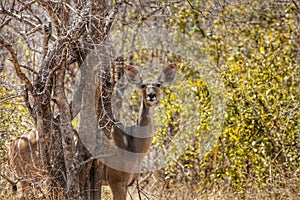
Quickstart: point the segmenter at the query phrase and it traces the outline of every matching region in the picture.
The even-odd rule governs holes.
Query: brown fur
[[[34,187],[34,183],[38,182],[38,181],[42,180],[43,176],[43,172],[40,160],[39,159],[39,143],[38,134],[36,130],[32,130],[31,132],[26,133],[12,141],[9,148],[9,164],[15,176],[19,181],[22,189],[23,194],[22,199],[33,198],[34,194],[32,188]],[[16,190],[16,186],[13,186],[14,190]]]
[[[158,79],[151,82],[147,81],[146,83],[142,81],[138,67],[128,66],[125,71],[129,82],[137,85],[142,91],[142,97],[139,115],[137,122],[137,126],[144,127],[150,127],[149,130],[153,132],[153,122],[154,106],[158,103],[159,99],[160,86],[165,82],[170,82],[174,79],[176,72],[176,65],[172,64],[164,68],[161,75]],[[132,185],[138,178],[139,174],[121,171],[108,167],[104,167],[103,177],[104,183],[103,185],[108,184],[112,190],[113,196],[113,200],[126,200],[126,198],[128,187]],[[121,149],[136,153],[148,153],[149,149],[150,149],[153,137],[141,138],[131,136],[124,132],[119,128],[115,126],[112,130],[112,134],[113,142]],[[136,168],[141,164],[141,160],[137,160],[132,164],[131,162],[130,164]],[[124,163],[124,165],[128,164],[128,163]]]

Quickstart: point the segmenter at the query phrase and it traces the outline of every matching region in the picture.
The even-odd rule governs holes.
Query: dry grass
[[[141,193],[142,199],[159,199],[178,200],[176,199],[185,200],[251,200],[300,200],[300,176],[290,176],[288,177],[284,176],[277,179],[264,184],[264,186],[258,186],[254,184],[240,193],[236,192],[237,190],[225,185],[224,184],[216,185],[211,189],[206,191],[207,192],[200,191],[198,186],[186,183],[175,182],[169,181],[168,183],[155,180],[153,177],[143,189]],[[133,188],[129,191],[132,193],[133,199],[139,199],[137,193],[137,188]]]
[[[238,193],[230,187],[221,184],[219,185],[215,184],[213,188],[205,192],[199,190],[199,186],[187,183],[182,183],[171,180],[167,182],[158,180],[154,176],[150,176],[142,182],[141,182],[139,186],[141,199],[166,200],[164,199],[173,200],[237,200],[300,200],[300,177],[295,175],[293,176],[283,176],[267,183],[262,188],[253,184],[242,193]],[[16,196],[12,196],[11,185],[3,179],[0,179],[0,200],[19,199],[21,194],[20,190]],[[130,188],[127,200],[128,199],[139,199],[138,187],[135,185]],[[107,200],[111,199],[111,193],[109,187],[102,187],[102,200]],[[38,193],[37,189],[32,188],[33,192]]]

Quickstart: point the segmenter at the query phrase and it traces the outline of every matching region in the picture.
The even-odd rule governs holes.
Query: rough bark
[[[1,18],[5,23],[1,24],[0,44],[7,50],[17,75],[25,85],[25,100],[39,135],[40,141],[40,162],[46,173],[48,191],[53,199],[60,199],[59,191],[63,190],[66,199],[100,199],[102,163],[94,159],[85,147],[80,139],[74,140],[78,135],[72,126],[72,121],[80,111],[82,101],[86,100],[82,95],[84,90],[91,90],[94,101],[94,110],[97,104],[106,106],[98,106],[96,113],[105,112],[111,119],[110,102],[111,95],[106,98],[95,95],[97,86],[106,93],[112,93],[113,85],[109,58],[105,58],[104,64],[99,67],[82,65],[90,53],[101,49],[103,42],[106,38],[112,23],[115,11],[108,14],[110,7],[105,0],[85,0],[63,1],[62,2],[38,0],[38,1],[6,3],[1,4],[0,12]],[[69,103],[65,89],[66,73],[68,69],[74,67],[74,63],[81,67],[82,77],[94,80],[97,73],[99,82],[92,82],[92,87],[83,84],[79,88],[77,94],[77,102]],[[20,49],[14,38],[21,37],[27,47],[36,48],[35,61],[24,67],[24,49]],[[25,40],[22,36],[31,36],[30,40]],[[97,118],[95,113],[95,126],[97,126]],[[32,70],[24,72],[24,68]],[[16,27],[12,32],[10,27]],[[100,59],[104,59],[103,55]]]

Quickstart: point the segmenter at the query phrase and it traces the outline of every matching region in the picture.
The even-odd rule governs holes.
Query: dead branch
[[[20,64],[20,67],[25,69],[28,70],[34,74],[38,75],[36,74],[39,74],[33,69],[27,66],[23,65]],[[12,59],[8,59],[8,60],[14,64]]]
[[[51,23],[49,21],[49,25],[48,26],[44,24],[43,29],[43,36],[44,34],[43,43],[43,55],[42,60],[44,60],[44,58],[45,58],[48,51],[48,45],[50,37],[51,37],[52,27]]]
[[[52,50],[53,51],[48,52],[48,53],[45,59],[44,60],[42,65],[45,66],[50,66],[51,64],[51,62],[55,62],[54,59],[55,61],[54,57],[57,55],[59,55],[58,53],[63,44],[65,44],[68,39],[66,37],[59,40],[56,43],[56,44]],[[55,66],[48,75],[45,82],[46,82],[45,85],[44,89],[40,92],[37,94],[41,94],[45,93],[53,78],[53,77],[58,69],[59,69],[64,61],[64,57],[62,54],[61,57],[60,61],[56,64],[55,63],[56,68]],[[66,46],[62,52],[67,51],[65,50]]]
[[[23,95],[26,107],[29,109],[30,116],[34,119],[34,122],[36,122],[36,115],[33,108],[32,107],[30,103],[28,94],[28,90],[26,87],[23,92]]]
[[[34,29],[34,32],[42,32],[41,24],[37,24],[32,21],[34,20],[29,20],[22,15],[22,16],[4,9],[3,7],[1,8],[0,9],[0,14],[6,15],[12,17],[8,19],[6,19],[8,20],[1,24],[0,29],[0,30],[11,21],[12,18],[18,21],[27,25],[32,28],[33,31]],[[52,33],[50,39],[54,41],[57,40],[56,35],[55,37]]]
[[[51,18],[53,23],[54,23],[54,24],[57,29],[60,25],[60,21],[59,18],[53,10],[48,3],[47,3],[43,1],[39,0],[36,2],[40,5],[47,11]]]
[[[14,180],[13,180],[5,175],[0,173],[0,176],[3,178],[13,186],[14,186],[22,179]]]
[[[29,80],[27,76],[22,72],[17,56],[11,45],[6,42],[1,36],[0,38],[0,44],[1,44],[7,49],[10,54],[11,55],[13,64],[14,64],[17,75],[25,84],[27,88],[28,88],[31,93],[33,97],[36,97],[36,93],[32,84]]]
[[[107,35],[111,27],[116,15],[118,12],[119,8],[122,4],[128,2],[125,0],[126,1],[121,0],[117,0],[113,9],[112,8],[110,12],[106,17],[106,21],[105,25],[104,30],[105,35]]]

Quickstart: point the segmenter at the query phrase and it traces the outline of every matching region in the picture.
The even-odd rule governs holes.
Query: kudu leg
[[[126,200],[127,191],[127,187],[124,183],[120,182],[122,183],[113,184],[109,184],[113,195],[113,200]]]
[[[103,174],[103,177],[105,181],[109,185],[112,192],[113,198],[113,200],[126,200],[127,192],[129,184],[132,182],[133,178],[134,178],[132,173],[129,173],[120,171],[107,167],[106,167]]]

